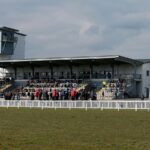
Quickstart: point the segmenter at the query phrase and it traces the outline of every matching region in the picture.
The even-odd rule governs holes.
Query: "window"
[[[149,76],[149,70],[146,71],[146,76]]]

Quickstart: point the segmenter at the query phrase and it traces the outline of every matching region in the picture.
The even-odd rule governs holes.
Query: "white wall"
[[[142,92],[146,97],[146,88],[149,88],[150,90],[150,74],[148,77],[146,74],[147,69],[149,72],[150,70],[150,63],[145,63],[144,65],[143,63],[142,70]]]

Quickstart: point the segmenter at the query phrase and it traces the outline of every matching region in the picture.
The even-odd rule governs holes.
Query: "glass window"
[[[146,71],[146,76],[149,76],[149,70]]]

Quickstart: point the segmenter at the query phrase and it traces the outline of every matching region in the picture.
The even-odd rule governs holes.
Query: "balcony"
[[[128,79],[141,80],[142,79],[142,75],[140,74],[118,74],[120,75],[116,75],[115,78]]]
[[[56,79],[86,79],[84,80],[89,79],[109,79],[107,80],[112,79],[119,79],[132,80],[136,80],[141,81],[142,77],[142,75],[140,74],[118,74],[113,76],[113,75],[102,74],[98,73],[94,74],[73,74],[72,76],[70,75],[65,75],[67,74],[61,75],[52,75],[48,74],[48,75],[45,74],[41,75],[39,74],[38,76],[34,75],[34,78],[31,73],[23,73],[25,74],[21,76],[18,78],[27,79],[33,78],[38,79],[53,79],[51,78]],[[6,77],[13,77],[14,79],[15,75],[14,73],[8,73],[7,72]],[[18,74],[15,76],[17,77],[20,75]]]

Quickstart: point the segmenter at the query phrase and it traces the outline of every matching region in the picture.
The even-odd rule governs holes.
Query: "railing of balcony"
[[[83,74],[77,75],[75,74],[71,76],[71,75],[69,76],[65,75],[61,76],[63,75],[58,76],[60,75],[56,75],[50,76],[52,75],[44,76],[32,76],[31,74],[29,75],[17,75],[17,79],[29,79],[33,78],[38,79],[139,79],[139,81],[142,77],[142,75],[140,74],[117,74],[113,76],[111,75],[107,75],[96,73],[98,74]],[[15,74],[14,73],[10,73],[5,75],[7,76],[5,77],[10,77],[15,78]]]
[[[141,79],[142,77],[142,75],[140,74],[118,74],[120,75],[115,75],[115,78],[128,79]]]

